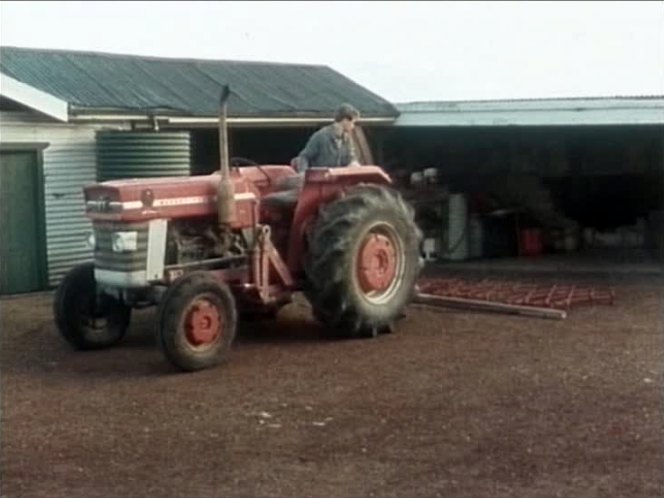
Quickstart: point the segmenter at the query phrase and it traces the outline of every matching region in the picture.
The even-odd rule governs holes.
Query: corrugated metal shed
[[[85,236],[91,229],[91,225],[84,212],[83,185],[96,182],[96,142],[95,133],[101,127],[97,125],[77,125],[58,123],[32,113],[3,112],[0,115],[0,134],[3,142],[48,142],[49,146],[43,152],[44,183],[48,276],[50,285],[56,285],[68,269],[77,264],[92,259],[92,253],[85,243]],[[117,130],[122,126],[114,126]]]
[[[329,117],[340,102],[349,102],[358,108],[365,117],[396,117],[398,113],[392,104],[328,67],[315,65],[157,58],[84,52],[0,47],[0,71],[8,76],[69,103],[71,112],[133,112],[158,111],[160,115],[216,116],[220,85],[229,84],[234,92],[229,101],[229,115],[237,117]]]
[[[396,104],[400,114],[395,126],[543,126],[588,125],[664,125],[664,96],[639,96],[633,97],[580,98],[480,101],[455,101],[417,102]]]

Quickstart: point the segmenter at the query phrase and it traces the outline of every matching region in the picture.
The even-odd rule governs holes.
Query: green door
[[[42,204],[39,165],[37,151],[1,151],[0,156],[0,295],[30,292],[43,289],[45,282],[44,246]]]

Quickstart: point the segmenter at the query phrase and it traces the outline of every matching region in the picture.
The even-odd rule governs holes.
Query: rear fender
[[[295,211],[290,233],[287,262],[288,267],[292,275],[300,275],[302,270],[302,259],[305,252],[306,242],[306,232],[313,228],[318,212],[319,207],[335,200],[349,188],[361,184],[391,185],[393,180],[379,166],[358,166],[356,167],[328,168],[312,168],[306,171],[304,184]]]
[[[305,177],[305,186],[310,183],[328,183],[348,185],[354,185],[360,183],[387,184],[391,184],[392,180],[383,169],[377,166],[352,166],[354,167],[331,168],[312,168],[307,171]]]

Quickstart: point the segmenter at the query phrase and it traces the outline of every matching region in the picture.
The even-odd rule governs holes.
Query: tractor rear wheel
[[[225,359],[235,337],[237,316],[234,298],[227,285],[205,272],[193,272],[180,278],[169,288],[159,305],[157,328],[157,342],[168,360],[174,365],[183,371],[194,371],[215,366]]]
[[[312,305],[314,316],[328,326],[336,337],[372,337],[392,326],[412,297],[416,281],[422,266],[419,249],[422,235],[414,220],[414,211],[395,190],[388,187],[373,185],[362,185],[350,189],[345,196],[331,203],[322,209],[310,237],[308,254],[304,264],[307,281],[305,293]]]
[[[131,308],[111,296],[104,294],[97,295],[93,263],[86,263],[75,267],[68,272],[58,287],[54,301],[54,312],[57,328],[63,338],[78,350],[90,350],[106,348],[116,344],[125,336],[130,320]]]

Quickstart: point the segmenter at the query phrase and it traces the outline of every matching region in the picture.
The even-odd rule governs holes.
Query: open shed
[[[445,260],[484,260],[495,268],[507,260],[529,256],[528,263],[554,261],[556,268],[575,260],[608,269],[617,264],[658,265],[664,257],[664,97],[630,97],[458,102],[422,102],[397,104],[400,114],[393,129],[384,137],[386,160],[408,190],[421,191],[414,196],[422,207],[422,221],[431,239],[429,248],[434,256]]]

